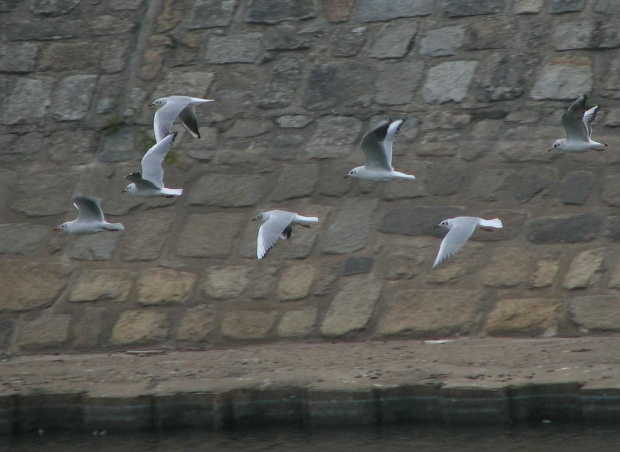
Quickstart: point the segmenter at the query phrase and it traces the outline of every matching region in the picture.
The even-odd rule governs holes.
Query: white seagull
[[[364,135],[361,141],[361,148],[365,155],[365,165],[354,168],[344,177],[351,177],[373,181],[388,181],[396,179],[415,179],[415,176],[402,173],[394,170],[392,166],[392,144],[404,120],[400,119],[395,120],[385,119],[378,124],[374,129]]]
[[[277,210],[270,211],[259,213],[252,221],[258,220],[263,223],[259,229],[257,241],[257,258],[260,259],[264,258],[268,252],[274,245],[278,239],[286,240],[291,236],[293,225],[299,225],[305,227],[311,227],[306,223],[316,223],[320,220],[316,217],[305,217],[292,212]]]
[[[195,106],[214,101],[209,99],[204,99],[185,96],[171,96],[156,99],[152,105],[160,107],[155,113],[153,125],[155,137],[157,142],[163,140],[170,132],[174,122],[178,118],[187,131],[196,138],[200,138],[200,134],[197,119],[195,113]]]
[[[75,220],[63,223],[54,230],[62,230],[72,234],[92,234],[104,231],[120,231],[125,229],[121,223],[110,223],[106,222],[100,205],[100,200],[94,197],[79,195],[74,195],[71,200],[78,211],[78,215]]]
[[[162,196],[167,198],[171,198],[182,195],[184,189],[175,189],[165,188],[163,182],[163,172],[162,163],[177,135],[176,131],[163,139],[150,148],[141,160],[142,173],[135,172],[125,176],[126,180],[133,181],[122,191],[141,197],[157,197]]]
[[[440,246],[437,257],[432,267],[433,270],[442,262],[451,258],[467,241],[474,231],[477,226],[486,231],[491,231],[494,229],[501,229],[503,226],[501,220],[497,218],[489,220],[476,217],[458,217],[444,220],[433,227],[443,227],[449,229]]]
[[[596,118],[599,107],[595,106],[589,109],[586,108],[586,104],[587,96],[584,94],[572,104],[562,116],[561,121],[566,133],[566,138],[555,141],[550,151],[556,148],[566,152],[585,152],[590,150],[601,151],[608,145],[591,140],[592,128],[592,123]]]

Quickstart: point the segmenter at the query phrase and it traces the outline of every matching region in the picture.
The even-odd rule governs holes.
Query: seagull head
[[[451,219],[447,219],[445,220],[444,220],[438,224],[435,225],[434,228],[438,228],[441,227],[449,229],[452,227],[452,221]]]
[[[167,98],[158,98],[151,104],[149,105],[153,106],[157,106],[160,107],[166,104],[167,102]]]
[[[266,212],[261,212],[263,213],[259,213],[256,217],[252,218],[252,221],[260,221],[264,223],[265,222],[269,219],[269,214]]]
[[[562,145],[565,141],[564,139],[561,139],[557,140],[553,143],[552,148],[547,151],[549,152],[554,149],[561,149]]]
[[[132,183],[128,185],[127,185],[125,189],[121,192],[123,193],[127,192],[132,193],[136,193],[138,190],[135,184],[136,183]]]
[[[56,231],[60,231],[60,230],[64,231],[68,231],[70,222],[66,222],[55,228],[53,229]]]
[[[357,168],[352,169],[348,174],[343,177],[345,178],[352,177],[357,178],[360,167],[355,167]]]

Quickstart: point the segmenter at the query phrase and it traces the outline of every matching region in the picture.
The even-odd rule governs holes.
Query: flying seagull
[[[174,122],[178,118],[181,123],[190,134],[196,138],[200,138],[198,123],[195,113],[195,106],[214,101],[209,99],[204,99],[185,96],[171,96],[156,99],[152,105],[160,107],[155,113],[153,125],[155,137],[157,142],[163,140],[170,132]]]
[[[165,188],[163,182],[163,172],[162,163],[177,135],[176,131],[163,139],[150,148],[141,160],[142,173],[135,172],[125,176],[126,180],[133,181],[122,191],[141,197],[157,197],[162,196],[168,198],[179,196],[183,193],[183,189],[175,189]]]
[[[257,241],[257,259],[263,259],[279,238],[285,240],[290,238],[294,224],[306,227],[311,227],[306,223],[316,223],[319,221],[317,217],[305,217],[292,212],[277,210],[272,210],[260,213],[251,221],[258,220],[263,223],[259,229]]]
[[[443,227],[449,229],[440,246],[438,254],[432,268],[433,270],[442,262],[451,258],[467,241],[474,231],[477,226],[486,231],[491,231],[494,229],[500,229],[504,226],[499,218],[488,220],[476,217],[457,217],[444,220],[433,227]]]
[[[119,231],[125,229],[121,223],[110,223],[106,222],[100,205],[100,200],[94,197],[79,195],[74,195],[71,200],[78,211],[78,215],[75,220],[63,223],[54,230],[62,230],[72,234],[92,234],[104,231]]]
[[[344,177],[351,177],[373,181],[388,181],[396,179],[415,179],[415,176],[402,173],[394,170],[392,166],[392,144],[404,120],[400,119],[395,120],[389,119],[385,119],[378,124],[374,129],[364,135],[361,142],[361,148],[365,155],[365,165],[354,168]]]
[[[592,130],[592,123],[596,118],[599,107],[597,106],[587,109],[586,104],[587,96],[584,94],[571,105],[563,114],[561,118],[561,122],[565,130],[566,138],[555,141],[550,151],[557,148],[562,151],[569,152],[585,152],[590,150],[601,151],[608,145],[591,140]]]

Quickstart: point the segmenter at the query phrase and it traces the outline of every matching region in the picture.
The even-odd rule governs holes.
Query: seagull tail
[[[295,219],[296,222],[301,223],[318,223],[319,221],[318,217],[307,217],[299,215],[297,215]]]
[[[176,189],[164,188],[161,193],[166,197],[174,197],[181,196],[183,192],[183,189]]]
[[[496,219],[487,220],[483,219],[482,218],[479,224],[483,227],[489,227],[493,228],[500,229],[503,227],[502,221],[498,218],[494,218]]]
[[[104,226],[104,228],[105,230],[110,231],[121,231],[125,229],[123,225],[120,223],[109,223]]]

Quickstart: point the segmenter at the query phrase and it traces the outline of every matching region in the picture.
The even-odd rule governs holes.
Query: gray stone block
[[[73,194],[76,183],[76,174],[71,171],[60,173],[46,173],[32,174],[27,177],[21,179],[18,186],[16,200],[13,206],[16,210],[24,213],[30,217],[37,217],[61,214],[66,212],[71,208],[72,210],[70,199]]]
[[[112,233],[104,232],[92,235],[84,235],[76,237],[70,248],[69,256],[74,259],[78,260],[93,261],[109,261],[117,246],[122,234],[118,232]]]
[[[620,174],[613,174],[605,177],[603,193],[603,201],[606,205],[613,206],[620,206]]]
[[[136,129],[132,127],[123,127],[117,132],[104,136],[101,150],[97,155],[97,159],[103,162],[108,162],[112,163],[133,160],[139,155],[135,149],[136,133]]]
[[[377,34],[375,41],[370,50],[371,57],[380,59],[391,58],[399,58],[405,56],[409,50],[412,41],[417,32],[417,23],[412,22],[405,22],[395,23],[391,22],[383,26]]]
[[[71,315],[45,315],[45,314],[29,321],[25,320],[21,321],[18,330],[18,335],[16,341],[16,347],[20,349],[58,347],[65,343],[69,337],[69,326],[71,319]]]
[[[211,205],[227,207],[238,207],[251,206],[257,203],[263,196],[265,189],[265,180],[262,176],[252,175],[231,175],[214,173],[200,177],[195,183],[189,196],[189,201],[190,205]]]
[[[257,63],[261,48],[262,33],[248,33],[243,34],[221,37],[214,36],[209,39],[205,59],[205,63],[216,64],[241,63]]]
[[[83,21],[72,21],[47,19],[49,20],[24,22],[12,22],[7,25],[5,33],[7,41],[26,41],[37,40],[46,41],[73,38],[77,36],[84,27]]]
[[[332,55],[338,57],[350,57],[358,54],[366,42],[367,28],[365,27],[354,27],[342,32],[336,36],[333,49],[332,50]]]
[[[42,153],[44,145],[46,141],[42,134],[37,132],[33,132],[21,136],[10,134],[0,136],[0,163],[14,163],[32,161],[37,160]]]
[[[357,21],[366,22],[386,21],[398,18],[408,17],[425,16],[435,13],[435,4],[434,0],[391,0],[389,3],[382,0],[357,0],[356,5],[355,17]]]
[[[6,102],[5,100],[2,118],[2,123],[8,125],[17,124],[30,119],[36,119],[44,117],[50,104],[51,91],[53,86],[54,80],[48,77],[44,78],[30,79],[22,78],[16,81]]]
[[[0,225],[0,253],[5,254],[30,254],[35,253],[50,232],[49,228],[43,225],[31,224],[4,224]]]
[[[412,61],[386,62],[382,62],[377,65],[377,77],[375,81],[376,97],[376,101],[381,104],[396,105],[406,104],[414,100],[416,96],[418,88],[424,74],[424,63],[420,61],[414,60]]]
[[[15,328],[14,321],[10,320],[0,321],[0,350],[5,350],[9,348],[14,329]],[[0,417],[0,432],[5,433],[2,423],[1,414]]]
[[[501,55],[497,54],[490,57],[477,85],[477,98],[482,101],[500,101],[516,99],[523,94],[528,77],[532,74],[536,66],[533,62],[528,61],[527,56],[522,54],[516,55]]]
[[[553,243],[579,243],[592,241],[599,235],[604,223],[604,218],[601,214],[595,213],[583,213],[540,218],[531,220],[525,224],[525,233],[527,240],[534,244]]]
[[[445,219],[463,215],[466,210],[462,207],[436,206],[415,206],[396,209],[389,212],[383,217],[379,230],[388,234],[396,234],[412,236],[432,235],[440,235],[434,227],[436,225]]]
[[[43,49],[39,66],[40,70],[49,71],[76,71],[84,73],[93,73],[97,71],[100,59],[99,51],[100,47],[98,43],[83,42],[73,43],[74,42],[66,43],[55,43]]]
[[[293,26],[283,25],[273,30],[271,34],[267,35],[265,46],[266,50],[305,50],[311,48],[313,33],[303,33]]]
[[[563,58],[557,58],[546,64],[542,69],[529,96],[536,100],[548,99],[567,100],[573,100],[575,97],[575,93],[586,93],[591,91],[593,82],[593,72],[590,58],[586,57],[567,57]]]
[[[22,0],[0,0],[0,12],[9,12],[16,8],[16,7],[22,3]]]
[[[581,205],[585,204],[592,190],[594,183],[594,177],[593,173],[586,171],[571,171],[562,179],[561,194],[562,200],[564,204],[575,205]]]
[[[513,186],[516,171],[511,169],[483,169],[476,172],[475,177],[470,186],[469,193],[471,198],[487,202],[496,201],[504,197],[509,187]]]
[[[607,14],[620,15],[620,4],[615,0],[598,0],[593,10],[599,13]]]
[[[494,14],[503,12],[507,3],[506,0],[441,0],[440,4],[444,15],[447,17],[458,17],[478,15]]]
[[[244,221],[249,221],[248,215],[236,213],[213,213],[209,214],[193,214],[188,216],[178,236],[177,243],[177,255],[185,257],[199,257],[220,258],[228,256],[239,232],[241,225]]]
[[[306,147],[306,151],[308,158],[341,158],[349,155],[362,130],[362,123],[357,118],[341,116],[323,116],[316,121],[316,130],[310,141]]]
[[[556,183],[558,178],[558,173],[556,169],[548,166],[539,166],[522,169],[517,175],[514,181],[514,196],[517,201],[521,203],[526,203],[530,201],[537,195],[544,191],[549,187]],[[547,195],[544,192],[542,196]]]
[[[30,9],[34,14],[46,16],[56,16],[65,14],[75,8],[79,4],[80,0],[32,0],[30,3]]]
[[[425,102],[430,103],[460,102],[464,100],[478,64],[476,61],[453,61],[440,64],[431,68],[428,72],[426,81],[421,91],[421,95]]]
[[[453,195],[459,192],[461,188],[466,172],[463,167],[462,163],[457,164],[445,163],[435,164],[432,165],[427,185],[431,194],[438,196],[448,196]]]
[[[439,28],[428,32],[425,37],[420,40],[420,45],[419,54],[422,56],[429,56],[434,57],[454,55],[458,52],[462,45],[465,35],[466,28],[462,25]]]
[[[237,6],[237,0],[195,0],[191,13],[188,28],[191,29],[197,29],[217,27],[225,27],[230,25],[235,10]]]
[[[308,77],[307,86],[304,97],[304,103],[310,110],[322,110],[337,106],[369,105],[372,94],[373,71],[369,71],[367,65],[352,61],[338,61],[318,65],[313,67]]]
[[[123,260],[132,262],[153,260],[159,258],[165,242],[162,238],[166,236],[172,224],[174,217],[173,212],[159,211],[148,211],[135,215],[132,227],[127,229],[123,235],[122,250],[122,256]]]
[[[0,48],[0,72],[15,73],[27,73],[33,71],[35,67],[39,48],[37,45],[29,43],[5,43]]]
[[[136,22],[109,15],[101,15],[90,21],[90,32],[96,36],[102,36],[124,34],[131,32],[136,26]]]
[[[607,237],[611,240],[616,242],[620,240],[620,216],[613,216],[608,218],[608,222],[607,229],[605,235]]]
[[[571,321],[580,326],[594,332],[618,331],[620,323],[620,315],[617,307],[618,301],[618,297],[614,295],[609,296],[601,295],[595,295],[593,296],[584,296],[571,299],[568,304],[568,314]]]
[[[550,0],[550,11],[552,14],[556,14],[572,12],[581,12],[585,5],[585,0]]]
[[[279,176],[275,186],[272,191],[269,197],[270,201],[278,202],[290,199],[305,197],[312,195],[317,184],[319,173],[319,167],[317,163],[299,164],[292,165],[284,164],[279,171]]]
[[[245,12],[245,22],[251,23],[270,24],[274,24],[286,20],[304,20],[316,17],[317,13],[317,4],[316,0],[249,0]]]
[[[270,80],[263,89],[259,106],[265,108],[282,108],[288,106],[293,101],[296,90],[302,78],[302,62],[298,59],[286,58],[288,59],[277,60],[272,67]]]
[[[518,33],[516,23],[513,19],[506,17],[498,17],[491,20],[478,21],[471,24],[467,29],[465,47],[469,50],[506,49],[512,48],[514,38]]]
[[[94,75],[79,75],[67,77],[63,79],[56,93],[56,99],[52,110],[54,118],[58,121],[75,121],[84,119],[87,114],[91,100],[95,90],[98,76]]]
[[[52,162],[66,166],[72,166],[88,164],[93,161],[96,153],[95,132],[84,130],[75,130],[71,129],[57,132],[51,135],[47,149],[49,158]]]
[[[353,275],[371,273],[374,263],[374,259],[371,257],[353,257],[347,259],[344,264],[343,273],[344,276],[351,276]]]
[[[344,254],[354,252],[362,249],[367,246],[368,241],[374,222],[374,214],[378,204],[378,200],[357,198],[350,198],[345,200],[337,209],[324,231],[322,238],[322,252],[326,254]]]

